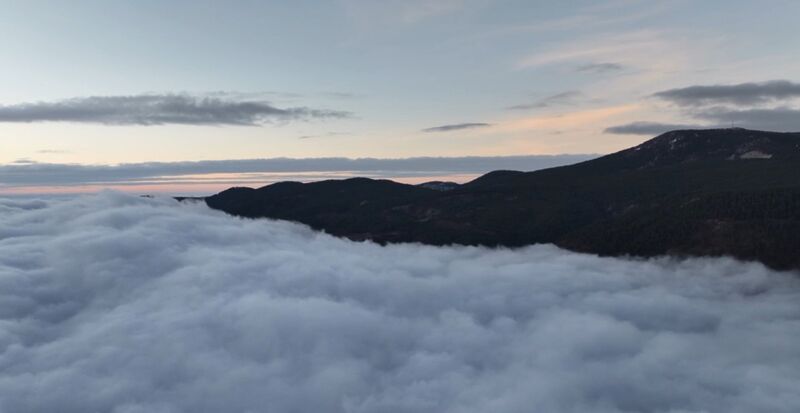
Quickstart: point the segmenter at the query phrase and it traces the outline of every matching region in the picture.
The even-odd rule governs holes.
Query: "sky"
[[[42,412],[274,412],[423,413],[531,412],[612,413],[634,412],[713,413],[794,413],[800,410],[800,283],[797,273],[777,273],[759,264],[725,258],[632,260],[573,253],[545,244],[515,250],[399,244],[385,246],[341,239],[286,221],[238,219],[197,203],[181,203],[166,197],[146,198],[110,191],[82,197],[41,200],[0,198],[0,404],[0,412]]]
[[[582,1],[482,0],[182,1],[4,1],[0,22],[0,138],[0,193],[70,191],[120,185],[100,174],[82,183],[57,183],[62,170],[77,167],[179,162],[333,158],[389,159],[435,157],[482,157],[494,167],[503,167],[506,156],[597,155],[628,148],[669,129],[730,126],[786,131],[799,131],[800,59],[796,51],[800,36],[795,26],[800,7],[797,1]],[[50,169],[51,177],[26,186],[11,182],[6,168]],[[465,180],[489,170],[406,171],[410,174]],[[137,190],[160,188],[173,192],[191,183],[184,177],[166,187],[162,181],[137,182]],[[307,172],[337,173],[322,169],[310,161]],[[196,191],[212,191],[224,185],[206,183]]]

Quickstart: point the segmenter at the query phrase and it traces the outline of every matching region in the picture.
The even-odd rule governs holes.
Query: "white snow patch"
[[[773,155],[756,150],[753,150],[740,155],[740,159],[771,159]]]

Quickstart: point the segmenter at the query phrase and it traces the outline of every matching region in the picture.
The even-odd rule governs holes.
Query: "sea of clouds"
[[[800,276],[773,272],[760,265],[720,259],[634,261],[577,254],[546,245],[515,250],[409,245],[380,246],[337,239],[288,222],[240,220],[196,204],[180,204],[170,199],[146,199],[111,192],[65,200],[0,199],[0,412],[438,412],[800,412]]]

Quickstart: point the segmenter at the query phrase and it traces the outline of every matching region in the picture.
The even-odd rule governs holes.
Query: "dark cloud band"
[[[760,109],[732,110],[724,108],[712,108],[697,113],[695,117],[720,123],[726,125],[731,125],[748,128],[785,132],[796,131],[800,131],[800,110],[786,107],[778,107],[780,108]]]
[[[722,107],[711,107],[693,111],[690,116],[707,123],[702,125],[694,124],[666,124],[654,122],[635,122],[606,128],[603,132],[614,134],[647,135],[652,136],[673,130],[684,129],[699,129],[721,127],[741,127],[749,129],[763,130],[781,132],[793,132],[800,131],[800,110],[787,107],[783,107],[764,109],[749,109],[739,110]]]
[[[689,129],[698,129],[707,128],[708,126],[691,125],[683,124],[667,124],[663,123],[640,121],[642,122],[634,122],[626,124],[609,127],[604,130],[604,133],[615,134],[638,135],[658,135],[672,130]]]
[[[318,118],[341,118],[349,116],[349,112],[330,110],[312,109],[307,107],[279,108],[264,101],[245,101],[208,97],[198,97],[180,94],[151,94],[147,95],[117,96],[98,96],[75,98],[52,102],[42,102],[0,106],[0,122],[65,122],[96,123],[110,125],[157,125],[172,124],[195,125],[237,125],[250,126],[273,122]]]
[[[284,180],[297,178],[285,174],[302,175],[312,172],[320,174],[329,173],[345,173],[353,175],[387,178],[444,174],[479,174],[498,169],[528,171],[565,165],[590,159],[598,155],[535,155],[529,156],[485,157],[452,157],[448,158],[430,157],[390,159],[361,158],[357,159],[339,158],[318,158],[296,159],[283,158],[232,160],[215,160],[191,162],[154,162],[116,165],[89,165],[34,163],[0,165],[0,193],[4,186],[43,186],[136,183],[154,183],[165,177],[173,177],[172,182],[181,182],[180,175],[192,177],[204,174],[257,174],[262,173],[282,174]]]
[[[699,85],[662,91],[654,94],[653,96],[683,106],[700,106],[710,104],[720,104],[749,105],[796,98],[800,97],[800,83],[796,83],[786,80],[774,80],[760,83],[744,83],[733,85]]]

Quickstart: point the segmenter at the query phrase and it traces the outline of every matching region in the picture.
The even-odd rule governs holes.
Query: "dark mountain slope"
[[[390,233],[400,226],[408,227],[408,222],[395,222],[399,214],[392,213],[394,207],[401,205],[417,203],[436,196],[440,191],[409,185],[402,184],[387,180],[375,180],[364,178],[353,178],[344,180],[329,180],[305,184],[297,182],[282,182],[257,189],[245,188],[232,188],[206,199],[208,205],[235,215],[247,217],[265,217],[303,222],[316,229],[356,239],[368,239],[374,233]]]
[[[517,246],[548,241],[573,250],[610,255],[727,255],[760,261],[777,268],[800,268],[800,134],[762,132],[738,129],[676,131],[667,133],[633,148],[579,164],[534,172],[496,171],[445,192],[391,182],[360,179],[311,183],[281,183],[258,189],[235,188],[206,199],[209,206],[245,217],[269,217],[298,221],[340,236],[384,242],[421,242],[435,244],[469,244]]]

